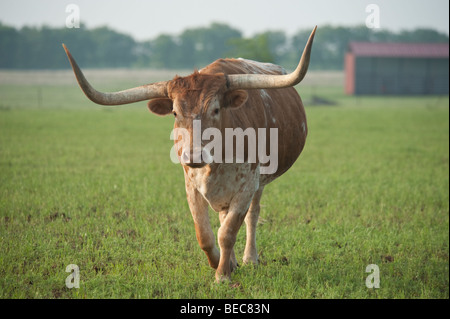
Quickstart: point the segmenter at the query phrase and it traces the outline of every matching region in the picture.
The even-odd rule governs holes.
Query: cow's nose
[[[181,159],[184,164],[199,164],[203,161],[202,160],[201,150],[197,150],[193,151],[183,150],[182,154]]]
[[[202,167],[212,162],[213,158],[208,150],[201,148],[203,149],[197,149],[193,151],[191,151],[183,150],[182,154],[181,155],[181,161],[183,165],[186,165],[190,167]]]
[[[185,151],[183,151],[181,156],[181,160],[183,164],[187,164],[190,163],[190,156],[189,152]]]

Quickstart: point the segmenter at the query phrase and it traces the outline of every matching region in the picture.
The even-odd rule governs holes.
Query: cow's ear
[[[147,106],[150,111],[155,114],[162,116],[168,115],[168,114],[172,113],[173,107],[173,102],[171,99],[167,98],[156,98],[149,101]]]
[[[233,90],[225,93],[225,107],[237,108],[242,106],[246,102],[248,98],[248,94],[247,91],[243,90]]]

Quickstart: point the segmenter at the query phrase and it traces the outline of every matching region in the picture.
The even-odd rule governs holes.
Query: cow
[[[246,225],[246,242],[243,259],[243,264],[258,264],[256,244],[256,228],[260,212],[260,201],[264,187],[287,171],[292,166],[303,150],[308,132],[305,111],[300,96],[293,87],[303,79],[308,69],[312,45],[316,29],[315,26],[306,44],[297,68],[289,74],[280,66],[243,59],[220,59],[186,77],[177,76],[171,80],[149,84],[117,92],[103,93],[96,90],[90,85],[67,48],[63,45],[79,85],[88,98],[97,104],[106,105],[119,105],[148,100],[148,110],[160,116],[174,114],[174,130],[184,130],[189,136],[185,137],[175,136],[176,156],[184,169],[185,186],[188,204],[193,218],[197,240],[200,247],[206,254],[210,266],[216,270],[215,277],[216,282],[230,281],[232,272],[237,266],[234,248],[237,234],[244,221]],[[252,143],[265,143],[269,147],[271,131],[276,133],[276,167],[270,171],[263,173],[265,167],[260,159],[250,161],[250,152],[245,147],[239,162],[234,152],[232,161],[220,161],[220,148],[214,149],[214,156],[203,140],[194,144],[195,135],[212,128],[221,133],[226,133],[227,129],[252,129],[264,133],[255,140],[246,135],[245,146],[250,149]],[[217,232],[219,250],[216,245],[208,214],[209,206],[219,214],[220,226]],[[200,132],[195,133],[196,122],[201,124]]]

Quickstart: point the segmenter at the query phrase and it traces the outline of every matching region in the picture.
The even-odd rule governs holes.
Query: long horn
[[[257,89],[280,88],[290,87],[295,85],[302,81],[307,72],[309,64],[312,45],[317,26],[316,26],[311,33],[306,45],[299,63],[295,71],[289,74],[285,75],[248,74],[238,74],[228,75],[229,89]]]
[[[119,105],[131,103],[149,99],[167,96],[167,82],[159,82],[129,89],[117,92],[111,92],[105,93],[97,91],[91,86],[78,66],[76,62],[67,48],[64,44],[62,44],[77,79],[78,84],[89,99],[98,104],[107,105]]]

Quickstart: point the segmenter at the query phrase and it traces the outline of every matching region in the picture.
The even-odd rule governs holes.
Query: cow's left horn
[[[105,93],[97,91],[90,85],[66,46],[63,43],[63,47],[68,57],[73,70],[77,79],[77,81],[83,91],[89,99],[98,104],[107,105],[119,105],[131,103],[149,99],[167,96],[167,82],[159,82],[129,89],[117,92],[111,92]]]
[[[295,71],[286,75],[275,75],[253,74],[242,74],[228,75],[228,83],[230,89],[258,89],[281,88],[290,87],[295,85],[302,81],[307,72],[309,64],[312,45],[317,26],[316,26],[311,33],[306,45],[299,63]]]

